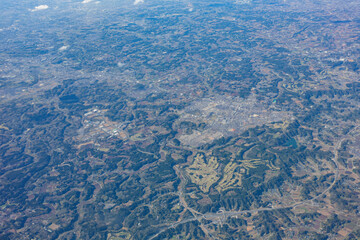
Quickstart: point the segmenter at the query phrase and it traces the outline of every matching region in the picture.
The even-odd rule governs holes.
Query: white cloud
[[[82,3],[84,4],[92,2],[92,0],[83,0]]]
[[[35,12],[36,11],[48,9],[50,7],[47,5],[41,5],[37,6],[33,9],[29,10],[32,12]]]
[[[253,1],[251,0],[235,0],[235,3],[238,4],[249,4]]]
[[[59,51],[64,51],[68,49],[70,47],[67,45],[61,47],[60,46]]]
[[[135,0],[134,3],[134,5],[136,5],[144,2],[144,0]]]
[[[190,2],[187,6],[189,11],[192,12],[194,9],[194,7]]]

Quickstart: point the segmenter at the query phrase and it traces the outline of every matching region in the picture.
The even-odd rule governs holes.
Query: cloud
[[[64,51],[68,49],[69,47],[69,45],[66,45],[61,47],[60,46],[59,51]]]
[[[92,2],[92,0],[83,0],[82,3],[84,4]]]
[[[251,0],[235,0],[235,3],[238,4],[249,4],[253,1]]]
[[[135,0],[134,3],[134,5],[137,5],[144,2],[144,0]]]
[[[50,7],[47,5],[41,5],[37,6],[33,9],[29,10],[32,12],[35,12],[36,11],[48,9]]]
[[[187,6],[189,11],[192,12],[194,9],[194,7],[190,2]]]

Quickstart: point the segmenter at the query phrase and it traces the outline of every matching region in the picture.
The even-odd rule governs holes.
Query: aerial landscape
[[[0,5],[0,170],[0,239],[62,239],[149,240],[172,239],[266,239],[353,240],[360,239],[360,0],[176,0],[29,0],[19,1],[1,0]]]

